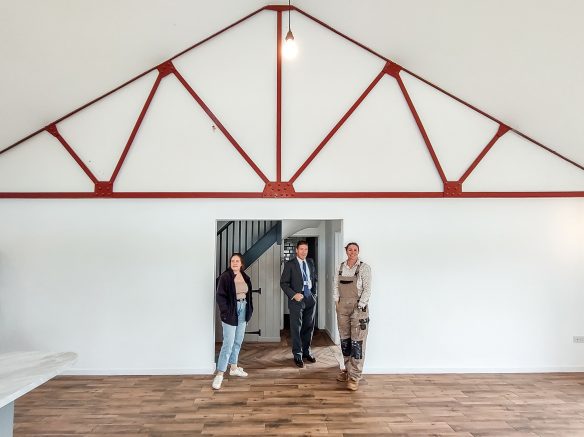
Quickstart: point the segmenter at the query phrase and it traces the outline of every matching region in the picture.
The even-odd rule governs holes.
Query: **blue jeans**
[[[223,341],[218,360],[217,367],[217,371],[225,372],[228,364],[237,364],[239,354],[245,333],[246,324],[246,301],[241,302],[237,301],[238,326],[233,326],[222,322],[223,332]]]

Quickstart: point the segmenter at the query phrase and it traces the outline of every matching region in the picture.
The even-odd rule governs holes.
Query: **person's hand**
[[[296,293],[293,297],[294,300],[298,302],[300,302],[304,297],[302,293]]]

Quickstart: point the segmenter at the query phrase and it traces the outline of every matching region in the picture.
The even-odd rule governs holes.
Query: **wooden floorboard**
[[[14,437],[83,435],[88,436],[148,436],[235,435],[274,436],[303,435],[349,436],[364,435],[477,437],[482,436],[584,436],[584,373],[397,375],[367,375],[358,392],[349,392],[335,379],[341,357],[338,349],[322,333],[315,336],[314,349],[318,362],[299,369],[293,366],[287,339],[278,344],[262,344],[244,343],[239,363],[250,373],[248,378],[227,377],[221,390],[211,390],[211,376],[57,377],[16,401]]]

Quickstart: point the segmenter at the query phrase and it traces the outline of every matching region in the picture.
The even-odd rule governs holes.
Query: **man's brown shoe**
[[[347,380],[347,389],[352,391],[356,391],[358,389],[359,381],[358,381],[351,378]]]
[[[347,382],[348,380],[348,375],[347,371],[340,371],[338,375],[337,376],[336,380],[340,382]]]

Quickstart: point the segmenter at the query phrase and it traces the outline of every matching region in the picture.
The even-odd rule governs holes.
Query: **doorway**
[[[229,266],[231,255],[237,252],[243,255],[245,267],[245,273],[250,277],[252,285],[251,296],[254,308],[253,316],[248,323],[244,340],[248,342],[280,342],[280,323],[279,310],[281,306],[281,293],[279,288],[282,236],[282,220],[217,220],[216,251],[216,267],[215,274],[216,282],[219,277]],[[217,305],[215,303],[215,342],[222,342],[222,327]]]
[[[252,280],[252,295],[254,312],[247,326],[244,344],[268,343],[287,348],[288,332],[283,330],[288,320],[288,306],[280,287],[280,276],[284,263],[295,255],[296,242],[302,239],[307,241],[309,246],[309,257],[313,259],[318,273],[318,295],[315,328],[319,329],[318,337],[336,340],[336,314],[332,297],[334,273],[342,256],[342,219],[312,220],[292,220],[288,219],[268,220],[232,220],[216,220],[216,279],[227,268],[232,253],[239,252],[252,262],[246,262],[245,271]],[[220,347],[222,339],[222,326],[217,307],[215,303],[215,331],[216,351]]]

